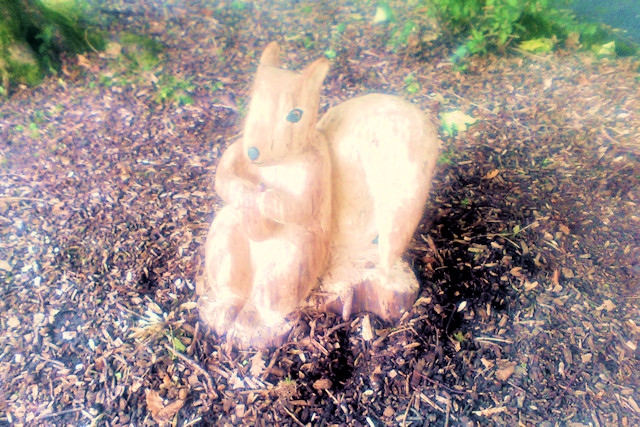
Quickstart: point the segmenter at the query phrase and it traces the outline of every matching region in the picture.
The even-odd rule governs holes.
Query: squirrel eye
[[[300,108],[295,108],[289,112],[286,118],[287,121],[292,123],[296,123],[301,119],[303,112]]]

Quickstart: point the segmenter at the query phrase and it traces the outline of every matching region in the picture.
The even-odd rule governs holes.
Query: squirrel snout
[[[257,160],[260,154],[260,152],[258,148],[252,146],[247,149],[247,154],[250,160],[253,161]]]

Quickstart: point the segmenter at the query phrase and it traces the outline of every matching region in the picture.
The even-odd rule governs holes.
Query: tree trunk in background
[[[6,94],[12,84],[37,85],[45,73],[58,71],[60,64],[60,57],[63,52],[77,54],[91,49],[98,50],[104,48],[104,40],[102,35],[97,29],[96,23],[91,21],[94,15],[86,0],[39,1],[35,0],[0,0],[0,94]]]

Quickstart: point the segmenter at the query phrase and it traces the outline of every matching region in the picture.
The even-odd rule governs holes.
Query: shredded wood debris
[[[126,31],[149,35],[163,44],[158,66],[134,69],[116,49],[65,60],[69,75],[50,77],[38,89],[19,88],[0,105],[0,425],[169,425],[400,425],[469,426],[640,425],[639,311],[640,249],[640,89],[637,59],[599,59],[589,53],[568,50],[530,56],[517,51],[472,60],[467,73],[456,72],[448,59],[456,46],[422,33],[407,47],[389,45],[390,23],[372,24],[375,8],[371,2],[290,1],[250,2],[124,2],[116,0],[100,3],[116,17],[107,24],[109,35]],[[238,138],[258,55],[271,39],[282,43],[286,65],[297,70],[330,49],[336,54],[322,95],[321,110],[357,95],[376,91],[404,95],[435,118],[457,110],[470,123],[456,132],[442,132],[442,154],[431,198],[407,255],[422,282],[421,296],[399,324],[388,324],[375,317],[357,313],[348,321],[307,308],[284,347],[239,353],[199,322],[194,288],[201,282],[202,246],[219,202],[211,188],[218,158],[230,142]],[[412,94],[405,89],[408,75],[412,76]]]

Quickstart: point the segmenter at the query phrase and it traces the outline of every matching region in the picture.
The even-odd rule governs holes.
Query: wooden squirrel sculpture
[[[415,302],[419,289],[419,283],[409,265],[401,258],[421,218],[431,185],[439,148],[437,132],[421,111],[411,103],[390,95],[372,94],[353,99],[331,109],[316,123],[322,83],[329,69],[328,59],[321,58],[308,65],[300,74],[280,68],[278,43],[272,42],[265,49],[260,59],[242,139],[229,147],[220,160],[215,176],[215,189],[226,205],[217,212],[209,231],[205,248],[206,284],[198,289],[201,318],[220,335],[225,334],[238,347],[281,345],[293,325],[286,317],[301,306],[314,288],[320,287],[321,308],[341,313],[345,319],[355,312],[370,311],[387,320],[395,320]]]

